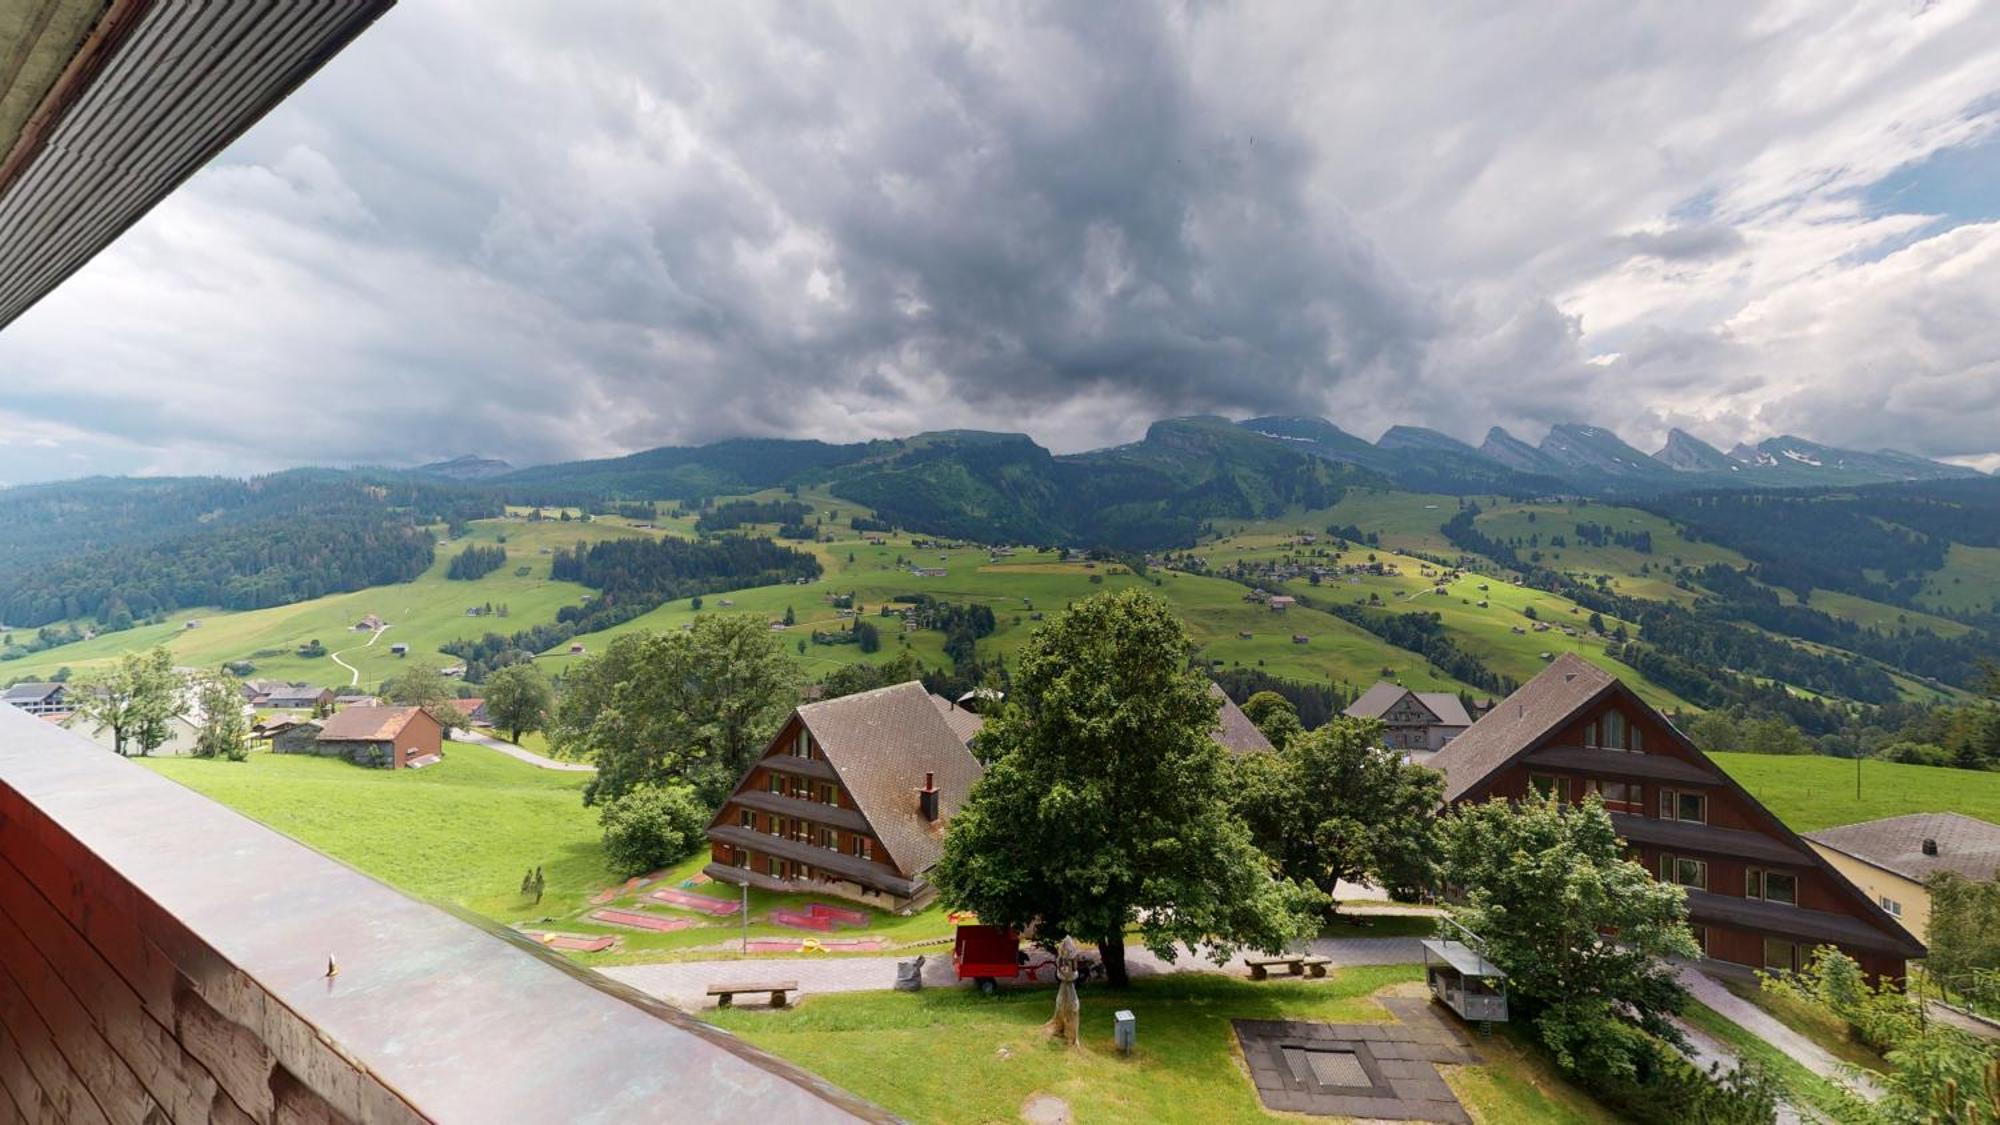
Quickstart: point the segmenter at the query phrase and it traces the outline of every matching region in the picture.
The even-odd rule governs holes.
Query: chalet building
[[[1991,881],[2000,871],[2000,825],[1953,812],[1911,814],[1805,833],[1805,839],[1830,863],[1870,896],[1918,940],[1926,940],[1932,902],[1927,882],[1932,875],[1947,871],[1977,882]]]
[[[328,756],[338,756],[360,765],[397,769],[428,764],[440,758],[443,729],[436,719],[419,707],[358,707],[336,712],[322,722],[312,741],[275,739],[272,750],[280,752],[307,752]]]
[[[1903,978],[1907,959],[1924,956],[1924,948],[1872,899],[1718,768],[1669,722],[1616,678],[1573,654],[1565,654],[1432,757],[1427,764],[1445,773],[1447,803],[1523,798],[1532,793],[1551,793],[1568,802],[1598,794],[1631,855],[1657,877],[1686,888],[1690,921],[1697,940],[1711,959],[1763,968],[1796,969],[1814,947],[1832,944],[1854,958],[1872,977]]]
[[[1384,724],[1383,743],[1389,749],[1404,751],[1420,762],[1471,727],[1473,720],[1456,694],[1449,692],[1418,692],[1385,681],[1374,684],[1343,712],[1346,716],[1379,721]]]
[[[722,806],[707,829],[713,855],[705,873],[721,881],[790,892],[809,887],[899,910],[926,904],[935,893],[925,877],[942,853],[944,827],[983,770],[967,746],[983,720],[911,682],[798,707]]]
[[[941,855],[944,829],[984,769],[968,748],[984,721],[977,712],[927,692],[920,682],[913,682],[799,706],[722,806],[708,828],[712,859],[704,873],[720,881],[783,891],[814,889],[901,911],[926,905],[935,894],[926,877]],[[1222,705],[1214,739],[1231,753],[1269,752],[1272,745],[1218,686],[1209,686]]]
[[[65,684],[49,682],[23,682],[8,688],[0,696],[0,701],[22,710],[32,715],[60,715],[69,713],[74,708],[68,699]]]

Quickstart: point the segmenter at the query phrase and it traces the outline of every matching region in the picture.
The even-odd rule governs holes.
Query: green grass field
[[[1928,576],[1917,600],[1933,608],[1951,611],[1990,610],[2000,599],[2000,548],[1974,547],[1954,543],[1949,549],[1944,567]]]
[[[1710,755],[1733,778],[1795,831],[1806,831],[1916,812],[1951,811],[2000,823],[2000,774],[1865,760],[1860,761],[1860,798],[1856,798],[1856,761],[1815,756],[1778,756],[1738,753],[1714,753]]]
[[[1205,973],[1141,979],[1122,992],[1082,989],[1082,1043],[1074,1050],[1051,1045],[1040,1031],[1052,1005],[1048,990],[1007,990],[989,998],[968,990],[817,995],[793,1010],[728,1010],[706,1014],[721,1026],[909,1119],[930,1122],[1015,1121],[1028,1098],[1040,1093],[1064,1099],[1078,1121],[1230,1122],[1271,1120],[1254,1093],[1228,1021],[1232,1018],[1291,1018],[1346,1022],[1384,1022],[1392,1017],[1370,996],[1388,987],[1406,991],[1421,978],[1416,965],[1345,968],[1324,982],[1249,982]],[[1480,1067],[1448,1068],[1447,1080],[1480,1111],[1479,1121],[1500,1123],[1595,1122],[1612,1120],[1598,1106],[1529,1058],[1501,1050]],[[1111,1043],[1112,1013],[1121,1008],[1135,1013],[1139,1046],[1133,1057],[1121,1057]]]

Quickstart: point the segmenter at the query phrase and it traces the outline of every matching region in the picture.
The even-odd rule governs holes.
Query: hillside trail
[[[351,674],[348,686],[356,686],[359,682],[359,673],[358,669],[344,661],[342,657],[344,653],[364,648],[372,647],[389,626],[385,625],[371,632],[369,640],[363,645],[341,650],[330,654],[330,659]]]

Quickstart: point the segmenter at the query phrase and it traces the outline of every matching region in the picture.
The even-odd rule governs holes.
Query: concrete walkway
[[[1675,970],[1680,983],[1695,999],[1775,1048],[1812,1072],[1852,1089],[1872,1102],[1882,1096],[1882,1090],[1871,1081],[1853,1075],[1847,1065],[1803,1035],[1786,1026],[1759,1007],[1739,997],[1714,979],[1690,964],[1676,964]]]
[[[1731,1072],[1740,1064],[1740,1060],[1729,1047],[1702,1030],[1678,1018],[1671,1020],[1687,1039],[1689,1046],[1684,1055],[1704,1072],[1716,1066],[1723,1073]],[[1802,1125],[1810,1119],[1788,1102],[1781,1100],[1777,1108],[1776,1125]]]
[[[526,750],[516,745],[477,731],[461,730],[454,735],[454,740],[480,745],[539,768],[568,772],[597,772],[591,764],[556,760]]]
[[[818,955],[608,966],[596,971],[687,1010],[707,1006],[706,985],[719,980],[797,980],[802,994],[886,990],[893,986],[897,961],[925,954],[923,975],[926,987],[958,987],[947,944],[878,957],[833,957]],[[1418,963],[1422,950],[1415,937],[1317,939],[1309,944],[1312,954],[1328,957],[1335,969],[1346,966]],[[1190,971],[1225,972],[1248,976],[1242,954],[1221,966],[1183,951],[1174,963],[1166,962],[1141,946],[1130,945],[1126,951],[1128,971],[1134,978]]]

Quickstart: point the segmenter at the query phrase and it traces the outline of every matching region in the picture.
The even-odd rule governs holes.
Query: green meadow
[[[1812,755],[1778,756],[1738,753],[1714,753],[1709,755],[1749,792],[1797,832],[1919,812],[1951,811],[2000,824],[2000,774],[1868,760],[1857,761]]]

